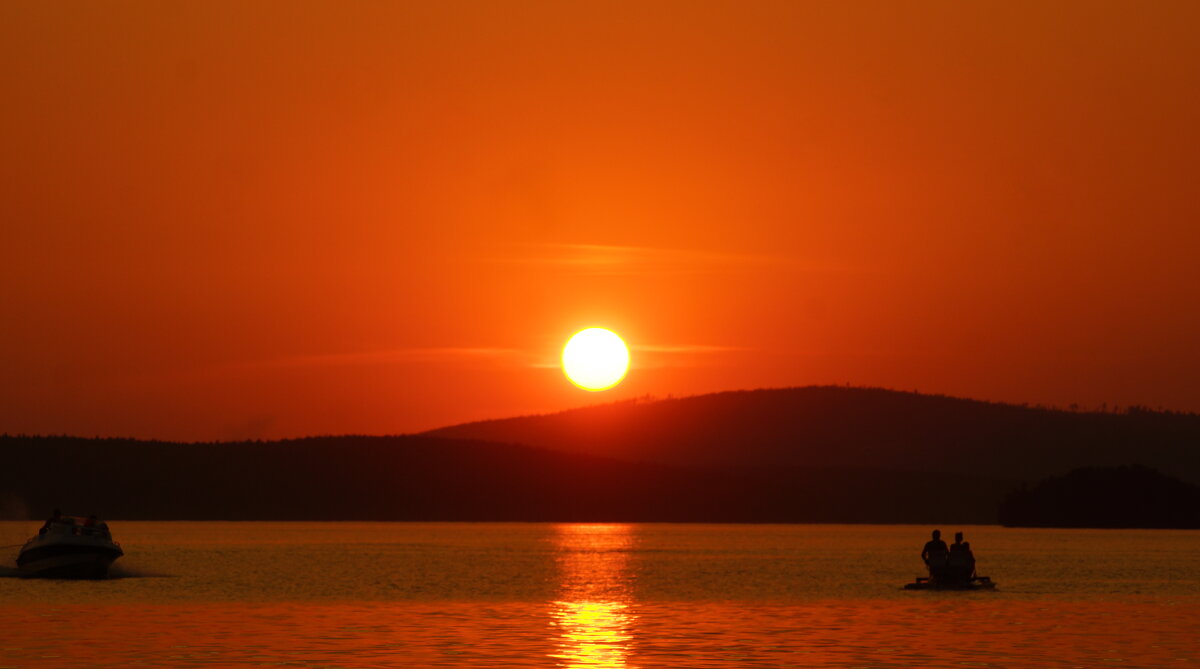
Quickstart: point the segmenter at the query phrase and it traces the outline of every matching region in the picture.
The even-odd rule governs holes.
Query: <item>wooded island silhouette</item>
[[[0,502],[6,508],[84,507],[118,519],[580,521],[994,523],[1005,495],[1033,482],[1080,467],[1116,467],[1138,462],[1186,482],[1200,480],[1200,416],[1141,410],[1113,413],[1060,411],[887,390],[838,387],[809,387],[722,393],[676,399],[621,402],[558,413],[460,425],[420,435],[380,437],[334,436],[287,440],[202,443],[17,436],[0,437]]]
[[[998,519],[1001,524],[1013,526],[1101,528],[1200,528],[1200,488],[1146,467],[1134,465],[1118,467],[1093,467],[1076,469],[1062,476],[1051,477],[1031,487],[1025,486],[1006,495],[999,508]]]

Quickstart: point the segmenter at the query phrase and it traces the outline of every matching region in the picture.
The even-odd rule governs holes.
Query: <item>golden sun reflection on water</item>
[[[632,598],[631,575],[628,562],[634,544],[633,529],[630,525],[569,524],[556,526],[555,543],[560,582],[559,598],[551,604],[551,614],[557,634],[557,652],[552,655],[561,668],[630,669],[628,662],[636,616],[631,610]]]

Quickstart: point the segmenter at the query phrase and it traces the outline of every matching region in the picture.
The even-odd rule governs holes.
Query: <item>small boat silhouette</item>
[[[19,553],[17,560],[19,574],[24,577],[75,578],[104,578],[111,563],[124,554],[118,543],[114,542],[107,525],[93,516],[88,518],[56,515],[55,516],[45,524],[38,534],[29,539]]]
[[[996,584],[987,576],[975,576],[965,579],[940,579],[933,577],[917,577],[915,581],[904,585],[904,590],[995,590]]]

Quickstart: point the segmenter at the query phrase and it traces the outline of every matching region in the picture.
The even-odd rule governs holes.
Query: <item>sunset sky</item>
[[[0,222],[0,432],[209,439],[419,431],[461,421],[547,411],[621,399],[749,388],[848,383],[1005,401],[1095,407],[1103,403],[1200,411],[1200,2],[243,2],[104,2],[0,4]],[[556,360],[569,335],[591,325],[612,328],[630,344],[633,365],[622,384],[600,394],[580,390],[565,379]]]

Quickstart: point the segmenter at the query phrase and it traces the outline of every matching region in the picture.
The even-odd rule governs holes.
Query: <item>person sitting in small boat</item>
[[[941,531],[936,529],[932,531],[932,539],[925,544],[920,556],[929,570],[931,577],[937,578],[944,573],[948,558],[949,552],[945,543],[941,538]]]
[[[952,560],[955,554],[963,549],[963,540],[964,536],[962,531],[955,532],[954,542],[949,547],[950,559]]]
[[[969,574],[971,578],[975,578],[975,570],[976,562],[969,542],[963,541],[963,552],[965,555],[966,560],[969,567]]]
[[[955,542],[949,547],[948,566],[948,576],[959,581],[970,581],[974,574],[975,560],[971,552],[969,542],[963,542],[963,533],[960,531],[955,534]]]

